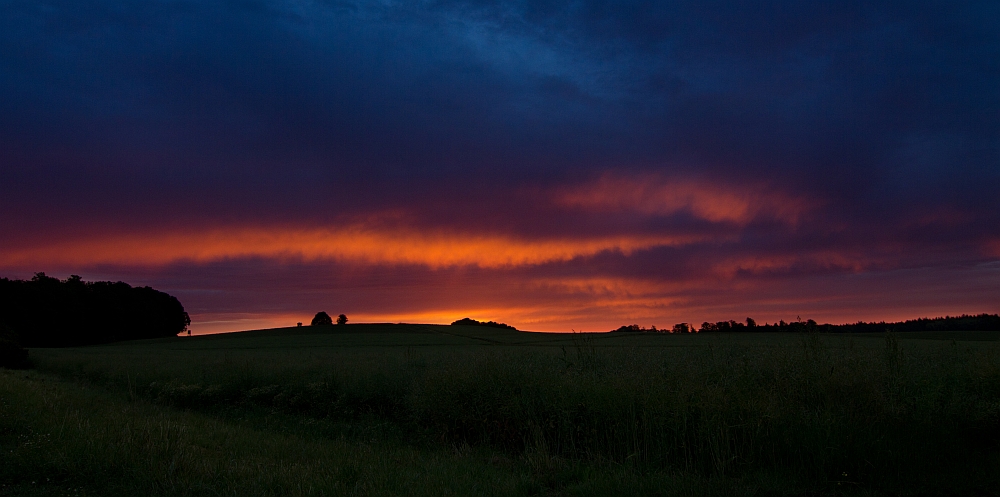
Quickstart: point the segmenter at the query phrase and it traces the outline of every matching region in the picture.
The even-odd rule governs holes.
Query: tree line
[[[76,274],[63,281],[37,272],[30,280],[0,278],[0,329],[4,330],[4,340],[26,347],[59,347],[97,344],[125,340],[171,337],[186,330],[190,323],[190,318],[177,298],[149,287],[133,287],[126,283],[105,281],[85,282]]]
[[[657,329],[654,325],[648,329],[635,324],[620,327],[612,332],[686,333],[721,332],[812,332],[845,333],[909,332],[924,331],[1000,331],[1000,314],[984,314],[951,316],[931,318],[920,318],[897,322],[869,322],[859,321],[855,323],[835,325],[831,324],[819,324],[811,318],[803,322],[800,318],[793,322],[781,320],[777,323],[758,325],[754,319],[748,317],[744,322],[733,321],[704,322],[698,327],[690,323],[679,323],[670,328]]]
[[[452,322],[451,325],[480,326],[497,328],[518,331],[515,327],[503,323],[492,321],[483,322],[466,317]]]

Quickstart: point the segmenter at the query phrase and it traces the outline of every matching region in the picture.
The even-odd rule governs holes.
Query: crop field
[[[635,333],[593,334],[536,334],[472,326],[349,324],[137,341],[90,347],[30,350],[33,369],[0,371],[0,495],[1000,495],[1000,333],[816,334],[714,333],[687,335]]]

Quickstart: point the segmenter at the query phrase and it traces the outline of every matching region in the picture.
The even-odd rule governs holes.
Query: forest
[[[29,280],[0,278],[0,326],[6,341],[18,343],[24,347],[60,347],[98,344],[118,341],[167,337],[174,336],[186,330],[191,321],[178,298],[146,286],[135,287],[123,282],[97,281],[89,283],[76,274],[63,281],[40,272]]]

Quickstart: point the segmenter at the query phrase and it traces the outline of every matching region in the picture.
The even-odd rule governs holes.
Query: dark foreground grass
[[[684,337],[546,336],[430,328],[347,328],[359,331],[331,335],[276,332],[71,349],[32,350],[39,372],[3,374],[0,443],[7,459],[0,475],[19,492],[31,491],[45,476],[59,489],[83,488],[102,493],[285,495],[559,494],[574,495],[654,494],[669,495],[997,495],[1000,491],[1000,354],[997,343],[977,334],[975,341],[903,340],[891,335],[871,337],[765,335]]]
[[[666,470],[642,472],[625,465],[604,465],[566,459],[536,448],[515,456],[467,445],[431,448],[406,446],[380,436],[378,426],[362,428],[368,436],[333,435],[341,428],[310,418],[301,418],[252,409],[219,415],[172,409],[75,384],[45,374],[0,370],[0,462],[0,496],[271,495],[488,495],[506,496],[554,494],[574,495],[753,495],[762,489],[785,494],[792,488],[768,478],[707,478]]]

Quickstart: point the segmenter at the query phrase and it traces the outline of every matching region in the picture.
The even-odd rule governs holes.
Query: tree
[[[324,311],[319,311],[314,317],[311,322],[311,326],[317,326],[332,325],[333,323],[332,318]]]
[[[185,331],[190,324],[190,318],[177,298],[149,287],[133,287],[123,282],[98,281],[86,282],[76,274],[63,281],[38,272],[29,280],[11,280],[0,277],[0,320],[16,333],[22,347],[58,347],[87,345],[125,340],[172,337]]]
[[[620,332],[641,332],[642,328],[637,324],[630,325],[624,325],[613,331]]]
[[[344,314],[340,314],[337,319],[337,324],[339,325],[343,325],[347,323],[348,319],[346,315]]]

